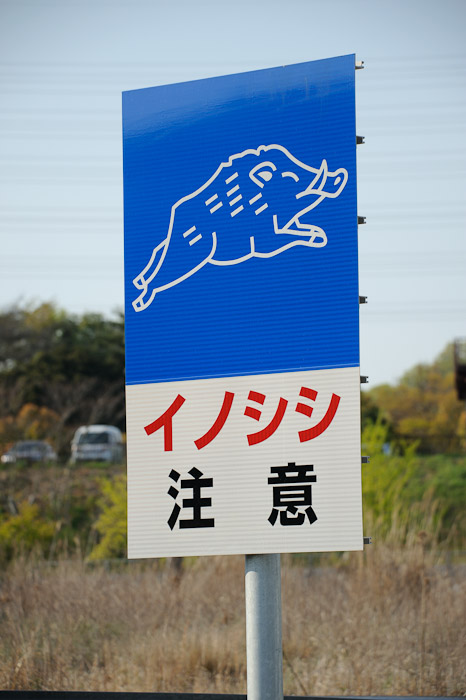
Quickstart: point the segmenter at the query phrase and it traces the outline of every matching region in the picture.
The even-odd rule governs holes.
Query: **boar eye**
[[[255,184],[262,188],[265,182],[267,182],[271,180],[273,173],[271,172],[276,170],[276,166],[271,162],[267,161],[260,164],[256,166],[250,171],[249,176]]]
[[[282,173],[282,177],[292,177],[297,183],[299,180],[299,178],[297,174],[293,172],[289,171],[290,172],[284,172]]]

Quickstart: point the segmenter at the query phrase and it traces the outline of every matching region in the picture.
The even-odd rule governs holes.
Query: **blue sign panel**
[[[123,93],[126,323],[126,373],[128,385],[352,367],[359,367],[359,331],[354,80],[355,56],[348,56],[222,77],[132,91]]]

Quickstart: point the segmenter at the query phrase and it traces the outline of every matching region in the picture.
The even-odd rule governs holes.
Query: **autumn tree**
[[[385,384],[374,388],[369,392],[369,397],[378,408],[381,416],[393,426],[393,438],[400,443],[417,442],[419,451],[423,453],[458,453],[464,446],[464,405],[457,399],[454,382],[453,348],[450,343],[432,364],[418,364],[403,375],[397,385],[393,386]]]

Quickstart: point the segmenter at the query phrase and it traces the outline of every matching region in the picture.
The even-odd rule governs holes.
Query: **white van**
[[[122,435],[119,429],[113,426],[103,425],[89,425],[78,428],[71,443],[71,465],[81,461],[101,461],[117,463],[122,461],[124,453]]]

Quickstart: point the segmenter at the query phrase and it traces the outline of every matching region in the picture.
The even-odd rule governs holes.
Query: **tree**
[[[67,314],[52,304],[42,304],[34,308],[11,308],[0,314],[0,419],[15,419],[25,404],[48,409],[57,415],[56,423],[50,431],[59,450],[69,444],[70,434],[77,425],[99,422],[115,425],[125,431],[124,375],[124,323],[122,313],[114,320],[105,319],[99,314],[86,314],[80,317]]]
[[[454,383],[453,358],[453,348],[450,343],[431,365],[419,364],[406,372],[396,386],[384,385],[376,387],[369,392],[369,396],[378,407],[381,416],[393,426],[393,438],[402,443],[417,441],[419,451],[423,453],[455,453],[461,450],[464,432],[463,421],[463,405],[457,400]]]

